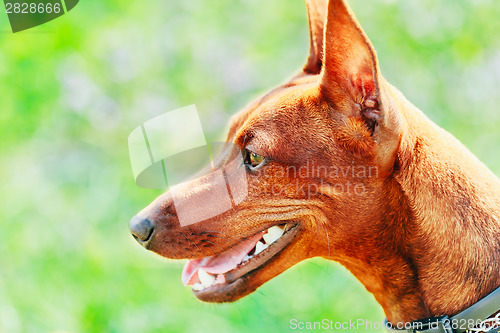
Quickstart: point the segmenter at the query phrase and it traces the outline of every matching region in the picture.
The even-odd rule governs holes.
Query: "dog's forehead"
[[[319,75],[313,75],[300,73],[284,84],[272,90],[253,101],[232,117],[229,126],[228,141],[233,141],[240,130],[249,118],[256,117],[260,114],[265,114],[275,110],[282,110],[288,108],[293,111],[304,98],[311,100],[314,99],[313,95],[317,95]]]
[[[318,153],[327,147],[335,146],[332,133],[333,129],[331,118],[331,110],[320,98],[316,98],[317,92],[317,85],[303,84],[284,87],[278,89],[251,104],[233,119],[230,132],[229,140],[242,147],[246,147],[257,153],[283,162],[296,161],[300,157]]]
[[[242,118],[239,123],[240,127],[235,133],[240,136],[254,136],[255,132],[257,131],[295,127],[306,121],[308,117],[313,116],[317,112],[315,103],[313,98],[307,96],[308,87],[284,87],[286,88],[277,89],[264,97],[259,99],[245,110]]]
[[[255,100],[233,117],[230,126],[230,136],[237,141],[239,136],[249,136],[251,132],[260,127],[268,127],[273,125],[271,124],[279,125],[285,122],[285,124],[294,124],[307,114],[316,112],[316,103],[317,99],[312,96],[312,93],[317,90],[317,86],[309,84],[301,85],[290,85],[288,84],[275,89],[263,96]]]

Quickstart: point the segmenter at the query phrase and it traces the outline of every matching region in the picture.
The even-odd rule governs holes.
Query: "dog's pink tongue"
[[[222,274],[236,268],[237,266],[262,237],[264,233],[260,233],[236,245],[232,248],[216,256],[202,258],[202,259],[189,260],[184,267],[182,274],[182,281],[185,286],[200,282],[197,273],[199,268],[203,268],[207,272],[213,274]]]

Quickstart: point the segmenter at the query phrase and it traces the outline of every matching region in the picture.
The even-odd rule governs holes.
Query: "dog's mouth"
[[[205,301],[213,301],[218,302],[232,300],[237,295],[232,295],[236,289],[241,286],[241,282],[251,277],[263,268],[278,254],[290,244],[298,233],[298,223],[294,222],[288,222],[273,226],[252,236],[245,239],[228,250],[214,256],[191,260],[187,262],[182,273],[182,281],[185,286],[191,286],[196,297]]]

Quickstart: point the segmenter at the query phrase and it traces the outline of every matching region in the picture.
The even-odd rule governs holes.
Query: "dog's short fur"
[[[227,141],[266,157],[265,174],[247,171],[253,186],[247,198],[233,209],[210,219],[184,227],[180,226],[169,193],[162,195],[135,218],[143,220],[148,219],[154,226],[154,232],[143,244],[149,249],[163,256],[177,259],[215,256],[233,247],[242,240],[274,225],[286,222],[297,224],[297,233],[288,245],[262,265],[233,282],[211,292],[194,292],[201,300],[217,302],[234,301],[252,292],[261,285],[302,260],[318,256],[338,261],[350,270],[378,300],[390,322],[406,322],[437,315],[454,315],[479,300],[500,285],[500,183],[497,177],[451,135],[434,124],[381,76],[375,51],[345,2],[341,0],[307,0],[310,31],[310,55],[303,70],[291,80],[252,103],[232,119]],[[361,166],[376,168],[376,177],[364,177],[348,172],[341,177],[319,176],[310,171],[321,166],[336,167],[338,171]],[[345,186],[360,182],[364,190],[361,196],[335,190],[339,182]],[[280,167],[305,166],[306,173],[302,176],[290,174],[275,176]],[[266,194],[275,183],[293,190],[277,195],[253,195],[252,191]],[[183,193],[185,199],[211,186],[195,186]],[[311,196],[305,189],[317,188],[317,195]],[[210,237],[217,233],[228,237]]]

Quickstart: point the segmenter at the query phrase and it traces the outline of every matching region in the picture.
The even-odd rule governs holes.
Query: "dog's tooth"
[[[274,226],[270,228],[269,228],[267,233],[262,236],[267,244],[271,244],[282,236],[284,232],[284,230],[278,226]]]
[[[215,276],[205,271],[204,269],[200,268],[198,270],[198,276],[200,280],[200,281],[204,288],[208,288],[209,287],[213,284],[215,280]]]
[[[258,241],[255,247],[255,251],[254,255],[256,255],[264,250],[269,246],[268,244],[264,244],[260,241]]]
[[[242,261],[243,262],[247,261],[253,256],[246,255],[245,256]]]
[[[204,289],[204,286],[200,283],[196,283],[192,285],[192,289],[196,291],[198,291]]]

